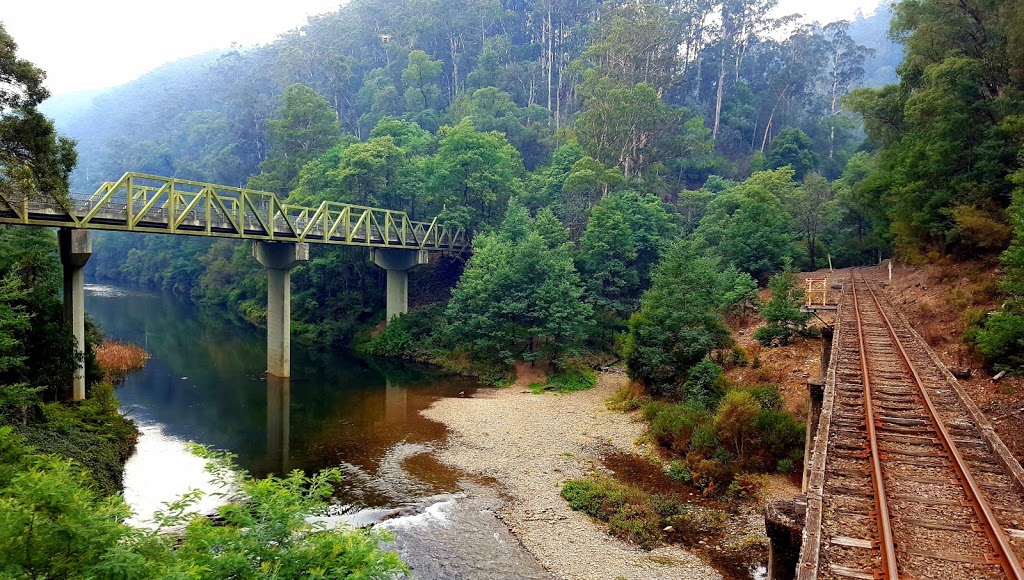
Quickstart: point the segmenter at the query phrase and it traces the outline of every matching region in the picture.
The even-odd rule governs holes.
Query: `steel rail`
[[[902,343],[897,336],[895,330],[878,297],[870,286],[865,284],[881,315],[887,329],[912,375],[915,383],[939,435],[940,442],[952,458],[955,470],[964,487],[965,492],[973,508],[977,514],[995,552],[996,559],[1008,577],[1017,580],[1024,580],[1024,570],[1017,558],[1004,531],[984,497],[978,485],[940,417],[938,412],[926,390],[918,372]]]
[[[883,479],[879,448],[876,435],[869,369],[867,361],[866,347],[855,281],[851,275],[851,286],[859,346],[865,404],[865,417],[871,460],[871,473],[875,499],[876,521],[880,537],[879,547],[882,557],[882,578],[894,580],[899,578],[893,534]]]

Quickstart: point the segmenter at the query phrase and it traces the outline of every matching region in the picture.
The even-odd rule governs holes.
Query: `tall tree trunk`
[[[774,116],[781,101],[790,86],[788,83],[783,89],[774,105],[765,128],[765,131],[760,150],[763,154],[766,147],[768,137],[773,124]]]
[[[552,1],[548,0],[547,5],[547,32],[548,36],[547,57],[547,107],[550,112],[552,109],[552,83],[553,55],[553,37],[552,14]]]
[[[837,113],[838,95],[838,74],[834,71],[833,76],[832,94],[830,116],[829,152],[828,157],[829,161],[833,160],[834,153],[835,133],[835,118]]]
[[[809,233],[808,238],[808,248],[811,271],[815,271],[817,269],[816,265],[815,242],[815,237],[814,233]]]
[[[723,45],[721,53],[716,100],[712,139],[712,144],[715,144],[719,130],[720,124],[720,119],[723,96],[723,89],[725,74],[725,49]]]

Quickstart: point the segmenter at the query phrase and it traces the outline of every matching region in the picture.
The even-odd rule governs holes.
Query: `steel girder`
[[[274,193],[129,172],[116,181],[104,183],[92,196],[72,196],[66,201],[28,197],[17,198],[0,190],[0,223],[122,231],[127,231],[289,242],[302,242],[357,246],[444,251],[461,251],[469,247],[466,232],[461,228],[438,223],[436,218],[430,222],[412,221],[405,212],[326,201],[314,208],[283,203]]]

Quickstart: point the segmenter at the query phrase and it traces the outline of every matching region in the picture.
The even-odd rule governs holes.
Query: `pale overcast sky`
[[[279,34],[304,24],[307,16],[336,10],[342,0],[35,0],[28,2],[7,1],[0,11],[0,20],[19,45],[19,54],[47,72],[47,87],[55,94],[115,86],[135,78],[163,63],[238,43],[245,46],[273,41]],[[779,14],[802,13],[809,20],[827,21],[853,17],[858,10],[871,13],[881,0],[780,0]]]

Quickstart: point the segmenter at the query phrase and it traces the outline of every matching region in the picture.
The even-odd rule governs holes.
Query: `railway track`
[[[820,504],[809,499],[808,529],[797,575],[801,578],[871,579],[875,578],[1024,579],[1020,561],[1024,554],[1024,497],[1020,467],[992,431],[917,334],[869,282],[855,273],[846,285],[840,311],[833,364],[834,384],[826,426],[827,440],[816,443],[814,462],[819,476],[812,476],[809,498],[820,497]]]

